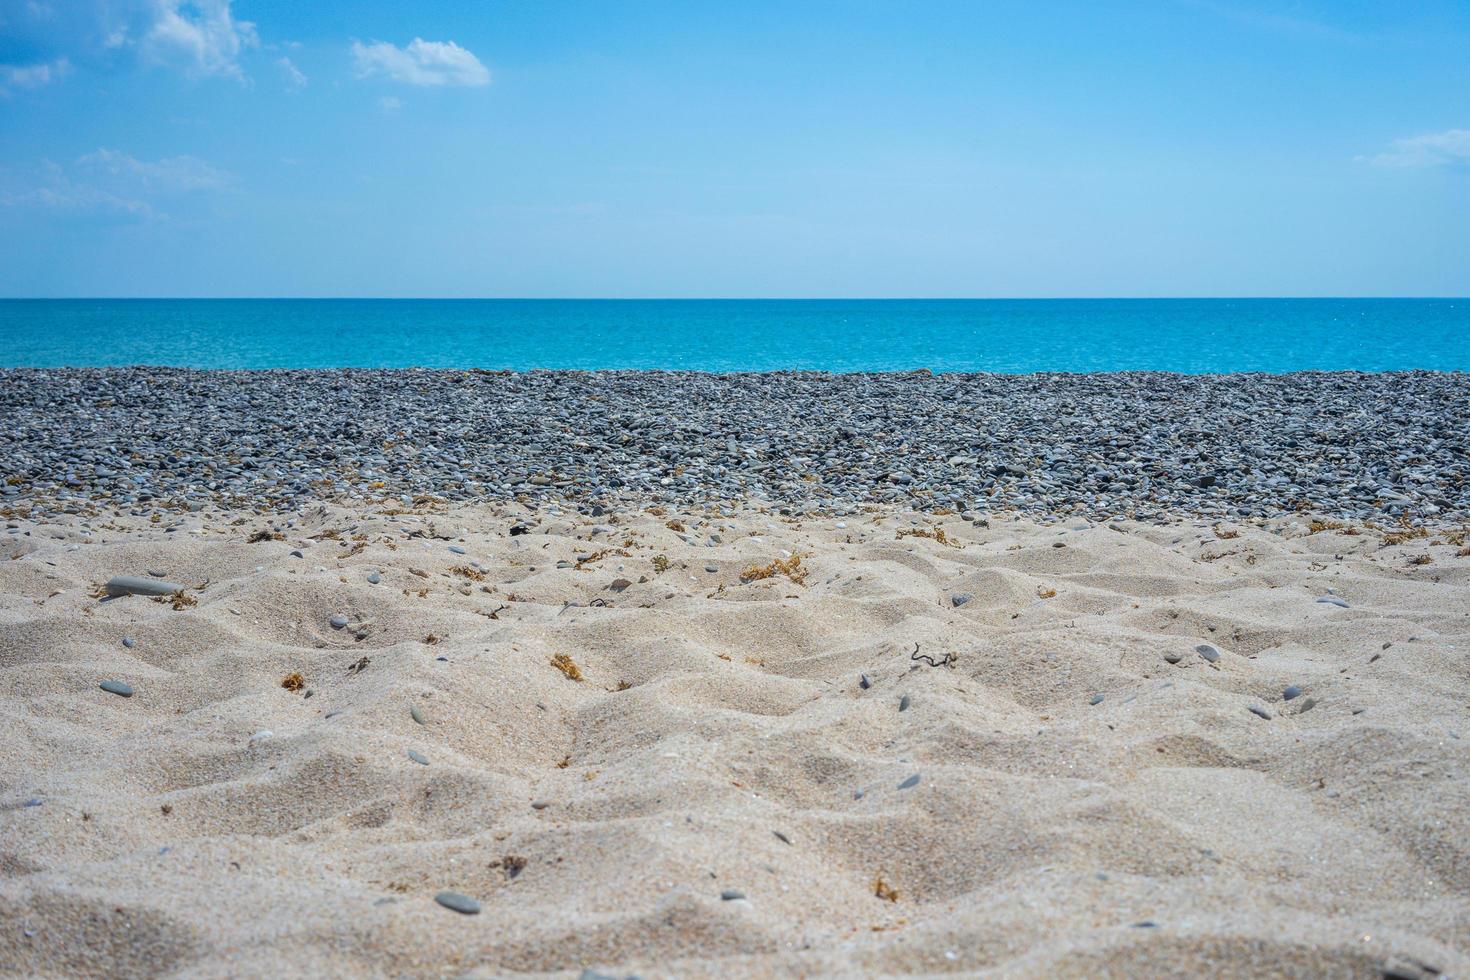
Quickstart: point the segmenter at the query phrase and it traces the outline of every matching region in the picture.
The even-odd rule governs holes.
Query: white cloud
[[[1368,159],[1373,164],[1379,166],[1405,168],[1416,168],[1442,166],[1470,166],[1470,129],[1451,129],[1440,133],[1428,134],[1394,140],[1385,151]]]
[[[287,89],[291,91],[297,91],[307,86],[309,78],[287,57],[283,56],[278,59],[276,63],[280,68],[284,76]]]
[[[396,97],[390,96],[386,96],[378,100],[378,106],[382,112],[390,114],[395,113],[401,109],[404,104],[402,100]]]
[[[42,87],[65,76],[70,71],[70,64],[67,58],[61,57],[53,61],[27,65],[0,65],[0,95],[14,89],[34,89]]]
[[[156,62],[183,67],[189,73],[202,76],[217,75],[245,79],[237,59],[243,49],[256,46],[258,42],[254,24],[235,20],[231,12],[231,0],[153,0],[151,24],[142,38],[142,49]]]
[[[461,86],[482,86],[490,83],[490,72],[474,54],[452,42],[431,42],[417,37],[403,49],[387,42],[375,42],[366,45],[354,40],[351,48],[358,77],[382,75],[399,82],[422,86],[454,85]]]

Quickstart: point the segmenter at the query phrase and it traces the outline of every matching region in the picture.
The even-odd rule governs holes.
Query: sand
[[[1,552],[0,598],[0,973],[29,976],[678,976],[958,975],[1033,976],[1421,976],[1470,974],[1470,557],[1444,528],[1395,543],[1379,529],[1312,529],[1306,516],[1249,524],[1041,524],[992,516],[988,525],[894,512],[798,521],[752,506],[721,514],[631,512],[595,517],[494,506],[430,506],[399,514],[322,505],[285,520],[212,508],[151,521],[104,511],[41,524],[13,516]],[[107,578],[153,572],[190,586],[183,602],[94,597]],[[443,889],[471,896],[482,910],[467,916],[435,903]],[[779,560],[791,571],[745,582],[741,573]],[[98,688],[107,679],[132,686],[130,699]]]

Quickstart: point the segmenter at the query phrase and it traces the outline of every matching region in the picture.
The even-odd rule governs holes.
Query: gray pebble
[[[898,710],[901,712],[908,710],[911,704],[911,700],[909,694],[905,694],[901,696],[899,703]]]
[[[1334,605],[1345,609],[1350,608],[1348,603],[1339,597],[1335,596],[1325,596],[1317,598],[1316,602]]]
[[[334,614],[329,621],[330,626],[335,629],[343,629],[348,625],[349,621],[345,615],[341,614]]]
[[[969,602],[974,598],[972,593],[964,592],[956,593],[951,596],[952,606],[959,607]]]
[[[426,756],[416,750],[410,749],[406,751],[408,758],[417,763],[425,766],[429,765],[429,761]]]
[[[446,890],[437,893],[434,897],[435,901],[442,906],[456,912],[467,915],[478,914],[481,910],[481,905],[477,900],[456,891]]]
[[[381,583],[381,577],[379,573],[375,571],[368,574],[366,579],[368,583],[375,585]]]
[[[98,685],[104,691],[128,698],[132,697],[134,692],[132,687],[123,682],[114,680],[105,680]]]
[[[464,555],[467,553],[465,548],[455,545],[450,545],[448,550],[452,553],[459,555]]]
[[[1282,694],[1283,700],[1288,701],[1292,700],[1300,696],[1302,692],[1299,686],[1295,685],[1289,685],[1284,689]]]
[[[1273,717],[1266,709],[1253,705],[1252,705],[1247,707],[1250,712],[1265,720],[1269,720]]]
[[[744,900],[747,897],[743,891],[736,889],[726,889],[721,892],[720,898],[724,901]]]
[[[1092,705],[1096,705],[1102,703],[1105,696],[1101,693],[1096,693],[1091,696],[1089,703]]]
[[[427,723],[423,714],[417,705],[415,705],[410,708],[411,719],[420,725],[426,725]]]
[[[899,784],[898,789],[902,790],[911,788],[919,784],[920,780],[920,774],[914,774],[907,778]]]
[[[1183,658],[1181,654],[1172,651],[1165,654],[1163,659],[1170,664],[1177,664],[1181,662]]]
[[[1220,652],[1210,644],[1199,644],[1194,649],[1207,661],[1213,663],[1217,662],[1221,656]]]
[[[135,645],[134,637],[125,635],[122,639],[122,645],[126,648],[133,648]]]
[[[872,683],[868,675],[864,673],[860,675],[859,685],[861,689],[866,690],[871,688]]]

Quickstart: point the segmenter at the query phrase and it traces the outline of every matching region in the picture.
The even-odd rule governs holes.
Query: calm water
[[[147,364],[218,368],[394,367],[755,370],[812,369],[844,372],[915,369],[993,372],[1163,370],[1194,373],[1323,369],[1393,370],[1405,369],[1470,370],[1470,300],[1256,300],[702,300],[0,300],[0,366],[85,366]]]

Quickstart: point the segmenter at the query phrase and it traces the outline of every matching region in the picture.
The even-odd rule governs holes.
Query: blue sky
[[[268,0],[0,0],[0,296],[1019,296],[1470,295],[1470,2],[1265,2],[1226,0],[1047,2],[521,2],[306,3]]]

